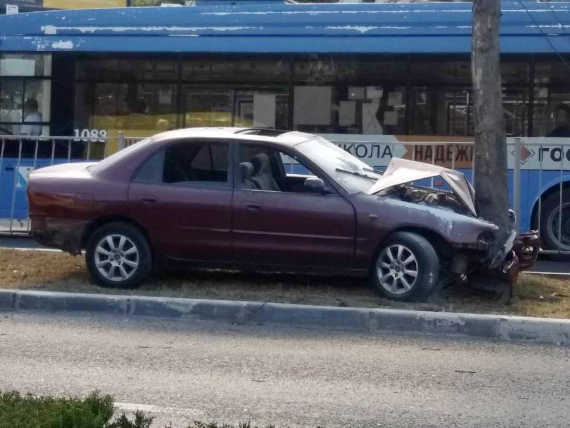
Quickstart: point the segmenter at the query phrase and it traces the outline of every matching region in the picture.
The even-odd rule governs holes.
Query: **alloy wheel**
[[[399,244],[394,244],[383,249],[378,258],[376,269],[378,281],[381,287],[385,289],[386,291],[395,295],[402,295],[409,292],[414,286],[417,280],[419,273],[419,267],[417,259],[414,253],[406,246]]]
[[[113,234],[103,237],[97,244],[95,250],[95,265],[99,273],[108,280],[116,282],[126,281],[134,275],[138,268],[140,263],[140,257],[139,250],[134,242],[127,236],[120,234]]]

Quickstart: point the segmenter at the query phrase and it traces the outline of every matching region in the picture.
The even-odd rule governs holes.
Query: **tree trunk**
[[[500,0],[475,0],[473,4],[472,74],[474,107],[475,144],[474,148],[475,164],[475,179],[476,201],[480,216],[498,225],[500,230],[491,250],[495,253],[501,249],[512,231],[512,222],[508,213],[507,170],[505,129],[502,99],[499,42],[500,12]]]

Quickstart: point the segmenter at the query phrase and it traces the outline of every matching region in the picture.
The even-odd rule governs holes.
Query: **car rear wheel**
[[[570,191],[564,191],[561,204],[559,191],[545,198],[542,204],[542,209],[540,223],[540,234],[544,249],[570,251]]]
[[[434,248],[427,239],[417,234],[408,232],[397,232],[390,237],[380,250],[372,270],[371,277],[374,288],[389,299],[404,301],[422,301],[428,298],[434,290],[439,280],[439,258]]]
[[[152,257],[150,247],[145,237],[137,228],[125,223],[111,223],[102,226],[92,234],[87,244],[86,261],[90,275],[97,284],[107,287],[122,288],[131,288],[137,286],[148,277],[152,268]]]

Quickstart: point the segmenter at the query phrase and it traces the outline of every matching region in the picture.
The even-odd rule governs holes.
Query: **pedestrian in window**
[[[42,127],[40,123],[42,120],[42,116],[40,112],[39,113],[38,103],[35,99],[30,98],[25,101],[24,106],[24,125],[22,125],[20,131],[21,135],[33,136],[37,136],[41,135],[42,131]]]
[[[558,126],[551,131],[546,137],[570,137],[570,107],[564,104],[559,104],[556,109],[556,115],[555,119]]]

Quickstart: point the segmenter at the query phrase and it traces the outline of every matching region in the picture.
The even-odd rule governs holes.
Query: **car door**
[[[354,250],[355,216],[353,206],[339,194],[332,190],[324,194],[311,192],[305,186],[299,186],[300,179],[316,175],[297,163],[297,171],[303,174],[286,174],[282,160],[290,154],[259,144],[240,143],[238,158],[240,174],[236,174],[236,188],[233,201],[233,240],[236,259],[246,263],[299,267],[324,267],[345,268],[351,266]]]
[[[232,193],[229,143],[212,140],[186,140],[169,143],[145,161],[134,176],[129,189],[129,197],[132,217],[144,227],[149,235],[154,249],[161,255],[176,259],[191,260],[225,261],[231,259],[231,207]]]

